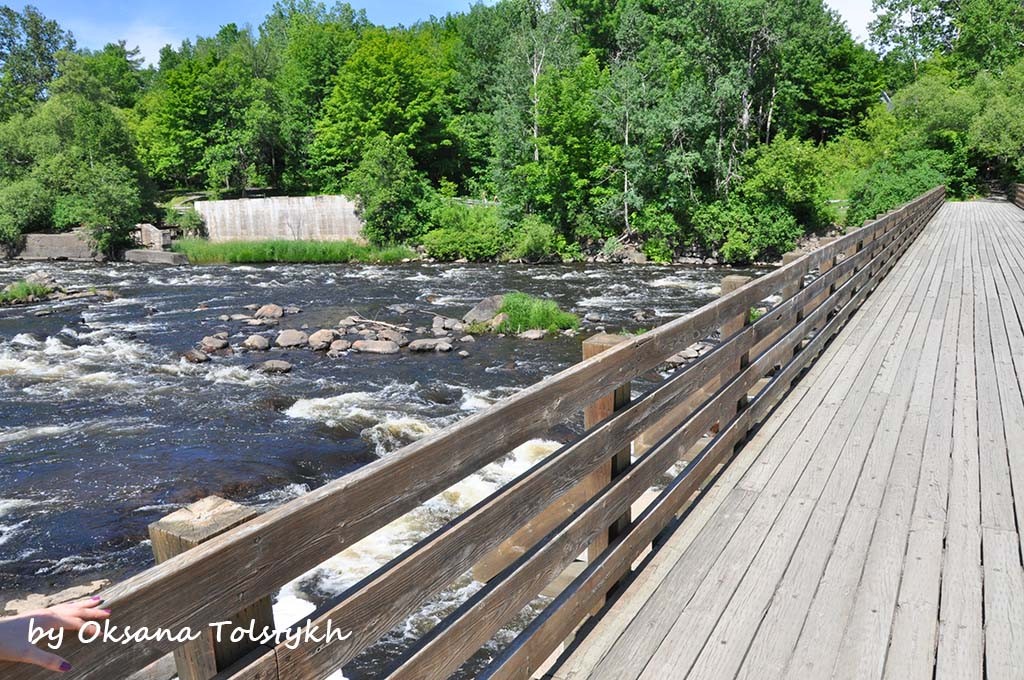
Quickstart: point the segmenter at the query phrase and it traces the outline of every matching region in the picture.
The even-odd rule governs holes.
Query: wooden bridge
[[[316,679],[342,668],[469,570],[488,582],[421,639],[386,674],[391,678],[447,678],[475,656],[480,678],[631,678],[1024,678],[1024,582],[1020,533],[1024,512],[1024,212],[1008,202],[948,203],[938,188],[694,312],[638,337],[592,339],[584,361],[440,432],[261,516],[216,500],[177,514],[153,529],[159,565],[105,592],[118,625],[198,628],[227,618],[271,622],[267,597],[291,580],[528,440],[585,411],[586,432],[313,614],[312,623],[352,633],[341,641],[230,647],[203,639],[177,650],[177,667],[183,678]],[[177,645],[164,641],[130,645],[69,645],[64,651],[82,678],[123,678],[165,656]],[[696,342],[711,337],[716,347],[640,395],[629,384]],[[485,645],[546,589],[554,599],[496,655]],[[0,677],[47,678],[42,670],[1,666]]]

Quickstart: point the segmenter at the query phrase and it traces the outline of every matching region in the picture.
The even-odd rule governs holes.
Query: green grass
[[[555,301],[545,300],[523,293],[515,292],[505,295],[500,312],[508,315],[509,319],[496,330],[500,332],[511,333],[534,329],[542,329],[550,331],[555,331],[567,329],[577,329],[580,324],[579,318],[574,314],[561,310]]]
[[[230,263],[241,264],[264,263],[343,263],[356,262],[389,264],[417,256],[415,252],[403,246],[380,248],[347,241],[300,241],[294,240],[238,241],[212,243],[200,238],[190,238],[174,241],[172,250],[186,255],[192,264],[219,264]]]
[[[21,280],[12,284],[4,290],[0,292],[0,304],[13,304],[26,302],[31,298],[44,298],[52,292],[50,288],[44,285],[31,283]]]

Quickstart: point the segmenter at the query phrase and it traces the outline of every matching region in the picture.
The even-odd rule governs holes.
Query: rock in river
[[[280,318],[284,315],[284,311],[281,306],[274,304],[266,304],[259,308],[254,315],[257,318],[267,318],[276,319]]]
[[[350,341],[343,339],[339,339],[332,342],[328,351],[328,356],[337,357],[351,348],[352,344]]]
[[[201,342],[200,341],[201,348],[204,352],[209,353],[217,351],[226,348],[228,345],[228,341],[223,338],[215,336],[208,336],[203,338]]]
[[[519,333],[517,337],[521,339],[532,340],[540,340],[545,338],[547,334],[547,331],[540,329],[532,329]]]
[[[336,331],[329,329],[322,329],[311,334],[307,340],[311,348],[316,351],[328,349],[337,337]]]
[[[397,354],[400,350],[398,344],[392,341],[386,340],[358,340],[352,344],[352,349],[361,353],[384,354]]]
[[[193,349],[185,353],[182,358],[191,363],[204,363],[209,361],[210,357],[205,353],[199,350]]]
[[[448,352],[452,350],[452,345],[444,338],[437,338],[431,339],[425,338],[412,341],[409,345],[409,350],[415,352]]]
[[[266,351],[270,346],[269,340],[263,336],[254,334],[250,336],[243,342],[243,346],[247,349],[257,351]]]
[[[308,344],[308,338],[307,334],[299,330],[289,329],[280,332],[276,339],[276,345],[283,348],[302,346]]]
[[[484,299],[471,309],[463,318],[464,323],[481,323],[489,321],[499,314],[501,308],[504,300],[504,295],[494,295]]]
[[[288,362],[280,360],[269,360],[258,364],[254,368],[259,372],[264,373],[281,374],[290,372],[294,366]]]

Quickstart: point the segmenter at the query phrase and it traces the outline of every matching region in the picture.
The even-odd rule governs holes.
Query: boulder
[[[603,318],[601,314],[594,312],[590,312],[585,315],[584,320],[588,322],[597,323],[603,321]]]
[[[460,342],[465,343],[471,343],[475,342],[475,337],[472,335],[466,335],[461,338],[460,337]]]
[[[352,344],[349,340],[339,339],[332,342],[329,349],[328,354],[332,356],[338,355],[350,349]]]
[[[322,329],[311,334],[308,339],[308,343],[313,350],[318,351],[328,349],[337,337],[336,331],[329,329]]]
[[[183,356],[183,358],[190,363],[204,363],[209,361],[210,357],[205,352],[195,349],[187,351]]]
[[[255,311],[254,315],[256,319],[278,319],[284,316],[284,312],[283,308],[275,304],[266,304]]]
[[[406,315],[416,310],[415,306],[404,304],[394,304],[387,307],[387,309],[397,314],[402,315]]]
[[[489,322],[498,315],[502,306],[504,299],[504,295],[494,295],[484,299],[476,305],[468,312],[464,315],[463,320],[466,324],[473,323],[482,323]]]
[[[302,309],[294,305],[290,305],[283,308],[283,312],[288,315],[301,313]]]
[[[467,358],[471,355],[470,354],[467,350],[462,350],[458,352],[458,356],[462,358]]]
[[[28,275],[23,279],[28,284],[42,286],[51,290],[60,290],[61,288],[50,274],[42,271],[37,271]]]
[[[226,348],[229,342],[225,339],[217,336],[208,336],[203,338],[200,344],[202,351],[209,353]]]
[[[276,339],[275,344],[280,347],[285,348],[302,346],[308,344],[308,338],[307,334],[299,330],[289,329],[280,332]]]
[[[248,337],[243,343],[243,347],[250,350],[257,351],[265,351],[269,349],[270,345],[269,340],[263,336],[254,334]]]
[[[409,339],[402,333],[396,330],[390,329],[385,329],[377,332],[377,338],[381,340],[389,340],[397,344],[401,347],[407,346],[409,343]]]
[[[233,314],[229,316],[229,321],[246,321],[252,318],[251,316],[244,314]]]
[[[290,372],[294,366],[290,363],[282,360],[270,360],[257,364],[254,368],[261,373],[276,374],[282,374]]]
[[[398,344],[392,341],[386,340],[358,340],[352,344],[351,349],[361,353],[382,354],[397,354],[400,350]]]
[[[545,338],[547,334],[547,330],[537,329],[531,329],[518,334],[517,337],[521,339],[532,340],[540,340]]]
[[[425,338],[412,341],[409,345],[409,350],[415,352],[448,352],[452,350],[452,344],[445,338],[436,338],[432,339]]]

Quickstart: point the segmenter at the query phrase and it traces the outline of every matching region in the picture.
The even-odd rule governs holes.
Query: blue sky
[[[64,0],[26,0],[74,33],[80,47],[98,48],[107,43],[123,39],[131,46],[138,46],[146,58],[155,61],[161,47],[166,44],[178,44],[181,40],[199,35],[212,35],[222,25],[228,23],[259,25],[273,4],[273,0],[137,0],[131,3],[96,0],[88,2]],[[397,0],[370,2],[349,1],[355,7],[364,6],[371,22],[385,25],[410,24],[433,15],[440,16],[453,11],[466,10],[472,0]],[[871,16],[871,0],[827,0],[828,4],[841,13],[856,37],[863,39],[866,35],[865,27]],[[17,7],[21,2],[5,0],[7,4]]]

